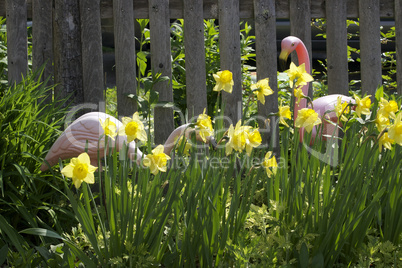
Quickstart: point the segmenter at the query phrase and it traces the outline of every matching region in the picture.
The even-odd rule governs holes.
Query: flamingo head
[[[280,64],[282,70],[285,70],[288,56],[289,56],[291,52],[292,52],[301,44],[303,44],[301,40],[298,38],[294,36],[289,36],[285,38],[284,38],[281,43],[281,52],[279,56]]]

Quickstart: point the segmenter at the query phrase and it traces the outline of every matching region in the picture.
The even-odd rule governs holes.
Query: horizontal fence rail
[[[327,18],[327,41],[328,89],[330,94],[338,93],[348,95],[348,71],[346,18],[360,18],[360,36],[362,91],[373,95],[378,85],[382,83],[381,62],[380,18],[394,18],[396,31],[396,54],[399,59],[402,54],[402,37],[401,0],[292,0],[286,1],[264,0],[147,0],[96,0],[92,1],[74,0],[65,1],[61,0],[0,0],[0,16],[7,17],[9,78],[10,83],[21,81],[21,76],[26,74],[28,66],[26,24],[28,19],[33,21],[33,67],[37,68],[46,64],[45,76],[53,76],[58,87],[55,93],[55,97],[63,97],[73,93],[75,104],[88,103],[103,103],[104,74],[102,64],[101,18],[113,18],[114,24],[117,98],[119,116],[130,115],[137,109],[135,101],[126,97],[127,94],[135,94],[137,85],[135,77],[136,71],[134,28],[134,20],[146,18],[150,20],[151,42],[151,69],[156,73],[160,72],[171,79],[172,73],[170,38],[170,19],[184,18],[187,94],[187,105],[190,117],[201,113],[207,104],[205,72],[205,58],[203,24],[203,19],[219,19],[220,33],[221,70],[228,69],[232,71],[235,84],[232,94],[223,93],[222,99],[226,104],[225,113],[235,124],[242,116],[238,113],[242,98],[240,47],[240,29],[239,22],[244,19],[254,19],[255,27],[256,63],[258,79],[269,77],[271,88],[277,93],[267,97],[265,105],[258,104],[259,114],[265,118],[271,113],[277,112],[278,106],[277,83],[277,62],[276,19],[289,18],[291,34],[303,40],[311,54],[311,18]],[[155,143],[162,143],[173,129],[173,109],[162,105],[154,110]],[[156,89],[159,93],[159,100],[164,103],[173,101],[172,83],[165,81],[157,85]],[[402,72],[401,61],[397,60],[397,71],[398,93],[402,94]],[[270,134],[275,129],[274,120],[270,120],[271,125],[265,126]],[[269,135],[263,139],[270,139]]]

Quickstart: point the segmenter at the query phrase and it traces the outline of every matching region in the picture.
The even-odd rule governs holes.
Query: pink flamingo
[[[326,113],[328,111],[334,110],[335,106],[336,106],[338,97],[341,97],[342,102],[355,103],[354,99],[345,95],[333,94],[316,99],[312,103],[314,109],[322,119],[322,123],[321,134],[324,139],[333,135],[336,137],[338,136],[338,129],[337,125],[338,121],[338,117],[334,111]],[[304,63],[306,72],[310,74],[310,63],[308,51],[304,44],[299,38],[292,36],[288,36],[281,41],[281,52],[279,58],[282,63],[286,63],[287,58],[291,52],[296,51],[298,57],[298,61],[300,65]],[[294,115],[294,121],[297,117],[299,109],[307,107],[307,99],[302,99],[299,104],[295,104]],[[308,96],[309,83],[302,87],[303,95]],[[316,138],[317,132],[316,126],[314,127],[312,131],[312,139]],[[300,138],[303,139],[304,130],[300,129]]]
[[[59,159],[63,160],[68,158],[77,157],[80,153],[85,152],[85,148],[87,147],[87,152],[90,157],[92,166],[98,166],[98,149],[100,158],[104,157],[105,142],[104,131],[100,123],[101,119],[103,123],[107,118],[116,124],[117,131],[123,124],[119,120],[105,113],[99,112],[91,112],[81,116],[68,126],[58,139],[55,142],[47,154],[44,162],[41,166],[41,171],[45,171],[50,167],[58,163]],[[175,145],[175,139],[184,134],[187,138],[194,129],[189,127],[191,124],[184,124],[175,129],[169,136],[164,145],[164,153],[170,154]],[[135,141],[128,143],[128,155],[133,162],[135,158],[138,165],[143,158],[143,154],[138,148],[136,151],[136,144]],[[112,147],[119,151],[123,148],[123,143],[127,143],[127,136],[116,136],[114,140],[108,139],[111,146]],[[196,131],[196,138],[199,142],[203,140],[201,138]],[[211,137],[206,137],[206,143],[209,143]]]

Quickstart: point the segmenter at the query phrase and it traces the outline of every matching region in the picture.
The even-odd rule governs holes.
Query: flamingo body
[[[91,160],[91,164],[98,167],[98,149],[100,158],[104,157],[105,147],[105,138],[104,131],[99,120],[103,122],[108,118],[114,123],[115,123],[118,130],[123,124],[119,120],[111,116],[101,112],[91,112],[81,116],[68,126],[51,147],[45,158],[48,164],[44,162],[41,167],[42,172],[43,171],[47,170],[49,166],[55,165],[60,159],[64,160],[70,158],[75,157],[84,152],[87,146],[87,152]],[[127,136],[116,136],[114,141],[109,138],[107,138],[112,148],[116,148],[118,152],[122,147],[124,142],[127,142]],[[134,158],[135,150],[135,142],[128,143],[129,149],[129,155],[132,160]],[[137,149],[137,163],[142,157],[142,152]]]
[[[314,110],[318,113],[319,116],[322,120],[322,132],[320,132],[324,140],[328,137],[334,135],[336,138],[338,135],[338,128],[336,125],[338,121],[338,117],[334,110],[337,103],[338,97],[341,97],[342,102],[350,103],[354,103],[354,98],[339,94],[333,94],[322,97],[318,98],[312,102]],[[314,127],[312,131],[312,137],[316,137],[317,133],[317,127]],[[332,112],[326,112],[330,110]]]

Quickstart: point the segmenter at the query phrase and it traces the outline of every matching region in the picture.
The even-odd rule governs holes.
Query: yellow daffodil
[[[342,102],[342,98],[340,97],[337,98],[337,103],[335,107],[335,111],[338,118],[339,119],[342,121],[347,121],[347,117],[344,115],[350,113],[350,107],[349,107],[347,102]]]
[[[389,125],[390,125],[390,122],[389,117],[386,116],[382,113],[378,112],[376,118],[375,122],[378,130],[380,132]]]
[[[196,126],[199,131],[199,134],[204,143],[205,141],[206,143],[206,137],[211,136],[213,133],[213,131],[211,119],[206,113],[206,109],[204,109],[203,114],[201,114],[198,116]]]
[[[301,87],[297,87],[299,88],[295,88],[294,91],[294,96],[297,98],[296,103],[297,104],[299,104],[301,100],[306,96],[304,95]]]
[[[356,113],[360,118],[362,113],[366,115],[370,114],[371,98],[370,100],[371,95],[369,95],[361,99],[355,94],[354,96],[356,104]]]
[[[248,130],[252,127],[248,126],[241,126],[241,121],[240,119],[234,128],[232,124],[229,126],[228,133],[229,140],[226,144],[226,155],[227,155],[231,154],[233,149],[234,150],[240,152],[245,148],[246,143],[248,136]]]
[[[128,117],[124,117],[122,118],[123,126],[119,128],[119,135],[127,135],[127,142],[130,142],[136,139],[143,141],[147,141],[147,135],[145,131],[144,126],[139,117],[139,116],[138,112],[135,112],[132,118]]]
[[[318,116],[318,114],[312,109],[304,108],[298,111],[298,117],[297,117],[295,122],[295,126],[299,128],[305,128],[307,132],[309,132],[310,133],[315,125],[321,124],[321,120]]]
[[[269,83],[269,79],[267,78],[260,80],[256,83],[251,85],[251,89],[256,96],[257,94],[257,99],[263,104],[265,104],[265,97],[274,93],[272,89],[270,88]]]
[[[229,93],[232,93],[232,91],[234,83],[232,76],[232,72],[231,72],[227,70],[223,70],[225,71],[220,71],[215,74],[213,74],[213,76],[216,82],[217,83],[213,89],[215,91],[219,91],[223,90]]]
[[[192,146],[191,144],[184,135],[179,136],[181,137],[176,137],[174,140],[176,147],[175,151],[178,152],[179,148],[182,146],[184,146],[183,150],[183,154],[185,155],[189,155],[189,151]]]
[[[290,69],[286,71],[289,77],[289,84],[292,89],[293,85],[293,84],[296,79],[295,87],[297,87],[305,85],[309,82],[313,81],[313,77],[305,71],[305,65],[304,63],[299,66],[297,66],[292,62],[290,65]]]
[[[147,154],[143,160],[143,165],[150,168],[151,173],[155,175],[157,175],[159,171],[164,172],[166,172],[167,168],[167,162],[170,158],[169,156],[164,153],[164,146],[162,145],[158,145],[157,147],[152,150],[152,154]]]
[[[392,149],[392,145],[394,142],[394,140],[390,139],[387,132],[385,132],[380,138],[378,142],[379,142],[379,151],[382,151],[382,147],[383,145],[386,149],[390,150]]]
[[[382,113],[384,116],[389,117],[393,119],[397,118],[396,117],[395,113],[398,111],[398,105],[396,101],[392,100],[388,102],[386,99],[382,98],[381,99],[379,105],[380,108],[379,109],[378,113]]]
[[[90,162],[90,158],[88,154],[84,152],[84,153],[80,154],[77,158],[72,158],[69,164],[62,169],[61,172],[63,175],[69,178],[72,178],[74,184],[77,189],[81,186],[82,182],[87,182],[85,183],[93,184],[94,182],[94,172],[96,171],[97,167],[91,165]]]
[[[100,119],[99,120],[102,127],[104,131],[104,134],[112,138],[113,139],[117,134],[116,132],[117,128],[115,123],[109,120],[111,119],[109,117],[105,119],[105,122],[101,122],[103,121]]]
[[[288,127],[290,126],[286,123],[285,119],[291,119],[291,114],[290,107],[288,106],[280,106],[279,109],[279,117],[280,123]]]
[[[270,177],[271,175],[275,174],[278,166],[275,156],[273,156],[271,151],[267,152],[264,158],[264,160],[262,164],[264,167],[268,176]],[[272,167],[272,171],[271,169]]]
[[[259,129],[255,129],[251,132],[250,133],[248,129],[246,129],[247,134],[246,145],[246,152],[250,157],[252,149],[257,147],[261,144],[262,140],[261,136],[258,130]]]
[[[394,140],[395,142],[396,143],[402,146],[402,112],[399,112],[393,124],[389,127],[388,131],[388,135],[390,139]]]

